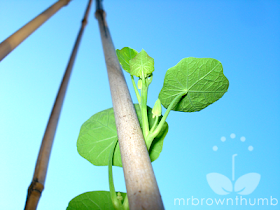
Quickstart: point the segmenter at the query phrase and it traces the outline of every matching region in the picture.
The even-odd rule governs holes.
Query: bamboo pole
[[[28,193],[26,202],[25,206],[25,210],[36,210],[41,194],[43,190],[49,161],[50,154],[60,114],[68,84],[72,70],[73,66],[77,53],[84,29],[87,23],[87,19],[92,1],[93,0],[89,0],[86,10],[79,33],[76,40],[73,50],[66,69],[52,110],[42,142],[35,169],[32,181],[28,189]]]
[[[116,122],[118,137],[120,148],[122,162],[124,173],[130,210],[160,210],[164,209],[160,194],[154,174],[149,156],[143,136],[138,120],[131,98],[125,79],[116,55],[113,43],[105,17],[105,11],[104,11],[100,0],[96,0],[96,9],[95,16],[98,20],[107,70],[109,81],[111,94]]]
[[[54,4],[46,10],[32,20],[13,34],[5,40],[4,41],[0,43],[0,61],[1,61],[14,49],[30,35],[46,21],[60,9],[68,4],[70,0],[59,0]]]

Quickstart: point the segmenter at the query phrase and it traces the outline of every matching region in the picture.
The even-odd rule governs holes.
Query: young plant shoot
[[[218,60],[210,58],[198,58],[190,57],[182,59],[178,64],[167,70],[165,77],[163,86],[152,109],[147,104],[148,88],[152,81],[154,68],[154,60],[143,49],[139,54],[136,50],[126,47],[120,50],[116,50],[116,54],[123,69],[130,74],[132,83],[138,102],[134,105],[143,134],[150,157],[151,161],[157,160],[162,150],[164,139],[168,131],[168,125],[166,120],[171,110],[183,112],[196,112],[202,110],[222,97],[229,87],[229,82],[223,73],[223,69],[222,65]],[[94,115],[85,122],[81,128],[77,143],[77,148],[80,155],[96,166],[108,166],[109,182],[110,191],[96,191],[83,193],[70,201],[67,210],[86,210],[91,209],[114,210],[129,210],[128,199],[126,193],[120,192],[116,192],[113,181],[112,166],[117,166],[122,167],[122,165],[113,108],[109,108]],[[162,117],[162,106],[167,109]],[[135,79],[138,78],[137,85]]]

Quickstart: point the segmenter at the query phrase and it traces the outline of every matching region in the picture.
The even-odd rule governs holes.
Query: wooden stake
[[[13,34],[1,43],[0,44],[0,61],[2,60],[14,49],[23,41],[30,35],[46,21],[60,9],[68,4],[70,0],[59,0],[54,4],[46,10],[32,20]]]
[[[122,162],[123,167],[130,210],[160,210],[164,209],[160,194],[154,174],[148,152],[146,146],[138,120],[131,98],[125,79],[118,60],[105,17],[105,12],[102,7],[100,0],[96,0],[96,9],[95,16],[98,20],[107,70],[110,86],[110,88],[113,105],[116,122]]]
[[[67,67],[62,81],[54,104],[47,126],[42,142],[36,165],[34,174],[33,179],[28,189],[28,193],[25,208],[25,210],[34,210],[36,209],[42,192],[44,188],[44,186],[51,150],[60,114],[68,84],[78,49],[82,36],[85,27],[87,23],[87,19],[92,1],[93,0],[89,0],[89,1],[84,17],[82,21],[82,25],[77,38]]]

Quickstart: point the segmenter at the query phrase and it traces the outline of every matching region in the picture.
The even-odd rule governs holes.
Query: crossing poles
[[[120,148],[122,162],[124,173],[130,210],[160,210],[164,209],[160,194],[154,174],[149,156],[139,123],[124,76],[117,58],[107,22],[106,21],[106,14],[103,9],[101,0],[96,0],[96,9],[95,16],[98,20],[101,37],[105,59],[109,81],[111,94],[116,122],[118,137]]]
[[[14,49],[23,41],[30,35],[46,21],[60,9],[64,6],[65,6],[71,1],[69,0],[59,0],[54,4],[46,10],[32,20],[13,34],[5,40],[4,41],[0,43],[0,61],[2,60]]]
[[[71,55],[66,69],[52,110],[45,132],[41,145],[32,181],[28,189],[28,193],[25,206],[25,210],[36,210],[41,194],[43,190],[49,161],[50,154],[58,122],[65,95],[70,77],[73,66],[77,53],[84,29],[87,23],[87,19],[92,1],[93,0],[89,0],[84,17],[82,21],[82,24],[78,35]]]

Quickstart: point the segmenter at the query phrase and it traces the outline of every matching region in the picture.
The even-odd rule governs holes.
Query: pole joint
[[[102,1],[103,0],[96,0],[96,5],[95,18],[98,19],[98,15],[103,18],[106,17],[106,13],[103,8]]]
[[[37,180],[39,179],[33,179],[28,189],[28,197],[34,192],[35,192],[40,195],[41,195],[42,192],[44,188],[44,185]]]
[[[84,18],[82,21],[82,26],[85,27],[86,26],[88,21],[86,21],[88,20]]]

